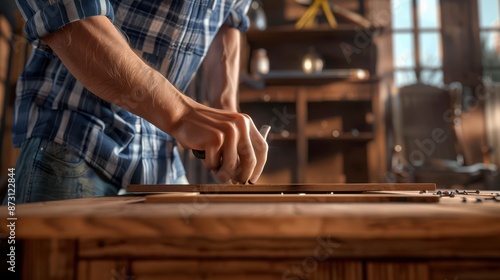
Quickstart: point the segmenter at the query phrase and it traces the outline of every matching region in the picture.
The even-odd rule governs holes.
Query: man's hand
[[[118,105],[117,101],[130,98],[139,92],[142,98],[127,110],[142,117],[178,140],[180,144],[186,148],[206,151],[205,165],[212,170],[221,182],[237,181],[235,182],[257,181],[264,167],[267,157],[267,145],[250,118],[246,115],[209,108],[194,101],[180,92],[164,77],[145,63],[141,58],[136,55],[110,21],[105,16],[96,16],[69,24],[57,31],[43,38],[77,79],[89,90],[103,99]]]
[[[231,112],[215,109],[193,102],[193,110],[183,117],[183,121],[172,131],[172,135],[185,147],[190,147],[196,150],[205,150],[205,155],[204,164],[220,182],[254,183],[258,180],[266,162],[268,147],[266,142],[248,115]]]

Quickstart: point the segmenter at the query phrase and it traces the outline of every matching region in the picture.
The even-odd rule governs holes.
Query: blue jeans
[[[40,138],[32,138],[27,140],[22,144],[21,153],[17,161],[15,171],[16,185],[15,204],[24,203],[57,200],[103,196],[112,196],[118,194],[120,187],[115,185],[101,174],[98,170],[86,163],[84,159],[72,148],[64,145],[60,145],[48,140]],[[184,176],[174,183],[188,183]],[[2,204],[6,204],[6,198]]]
[[[118,194],[118,188],[109,181],[99,174],[80,157],[76,151],[69,147],[57,144],[47,140],[39,138],[33,138],[27,140],[23,143],[19,157],[16,164],[15,174],[16,182],[16,204],[34,202],[99,196],[114,195]]]

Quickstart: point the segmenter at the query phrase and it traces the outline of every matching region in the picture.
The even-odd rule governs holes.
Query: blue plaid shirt
[[[173,0],[167,1],[151,0],[16,0],[26,22],[25,32],[31,43],[37,46],[18,82],[14,116],[13,139],[15,146],[19,147],[25,139],[32,137],[42,137],[60,144],[68,144],[77,149],[89,164],[99,169],[114,183],[123,187],[127,186],[136,170],[140,170],[139,184],[162,184],[172,182],[185,173],[174,141],[171,137],[143,119],[127,111],[138,103],[140,98],[117,100],[116,106],[97,97],[81,85],[54,54],[39,39],[71,22],[97,15],[107,16],[125,36],[133,48],[181,91],[185,91],[192,77],[198,68],[220,26],[224,23],[241,30],[249,28],[246,13],[250,0]]]

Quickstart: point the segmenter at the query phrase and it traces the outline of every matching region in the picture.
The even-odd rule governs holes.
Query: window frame
[[[396,84],[396,72],[405,73],[414,73],[416,82],[422,82],[422,73],[426,71],[440,71],[443,76],[439,82],[440,85],[444,82],[443,57],[443,49],[441,21],[441,4],[437,12],[437,18],[438,26],[434,28],[424,27],[420,27],[419,18],[418,0],[411,0],[411,9],[412,23],[413,27],[409,28],[394,28],[392,23],[390,27],[392,44],[394,49],[395,34],[411,34],[413,39],[413,51],[414,67],[406,67],[396,66],[396,60],[393,50],[392,56],[393,63],[392,67],[393,79]],[[420,34],[436,34],[439,39],[440,66],[436,67],[428,66],[423,66],[421,62],[421,45]],[[394,0],[389,0],[392,8]]]
[[[495,27],[482,27],[480,22],[481,20],[480,9],[479,4],[480,6],[480,0],[477,0],[478,12],[478,29],[480,41],[480,47],[482,47],[482,43],[483,43],[481,40],[482,34],[487,32],[490,33],[496,33],[499,37],[499,41],[500,39],[500,0],[495,0],[497,1],[499,10],[498,13],[499,18],[498,19],[498,25]],[[496,66],[492,66],[486,65],[482,63],[482,74],[483,74],[489,70],[500,72],[500,63]],[[480,49],[482,61],[481,62],[484,62],[483,51],[485,50],[482,48]],[[496,82],[500,82],[500,81],[494,81]]]

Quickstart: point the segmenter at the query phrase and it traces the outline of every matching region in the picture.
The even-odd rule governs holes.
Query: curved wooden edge
[[[179,185],[128,185],[127,192],[157,193],[166,192],[195,192],[215,194],[220,193],[281,193],[279,192],[290,193],[337,192],[352,192],[375,191],[422,191],[420,190],[433,191],[437,189],[435,183],[357,183],[355,184],[279,184],[245,185],[213,184]]]

